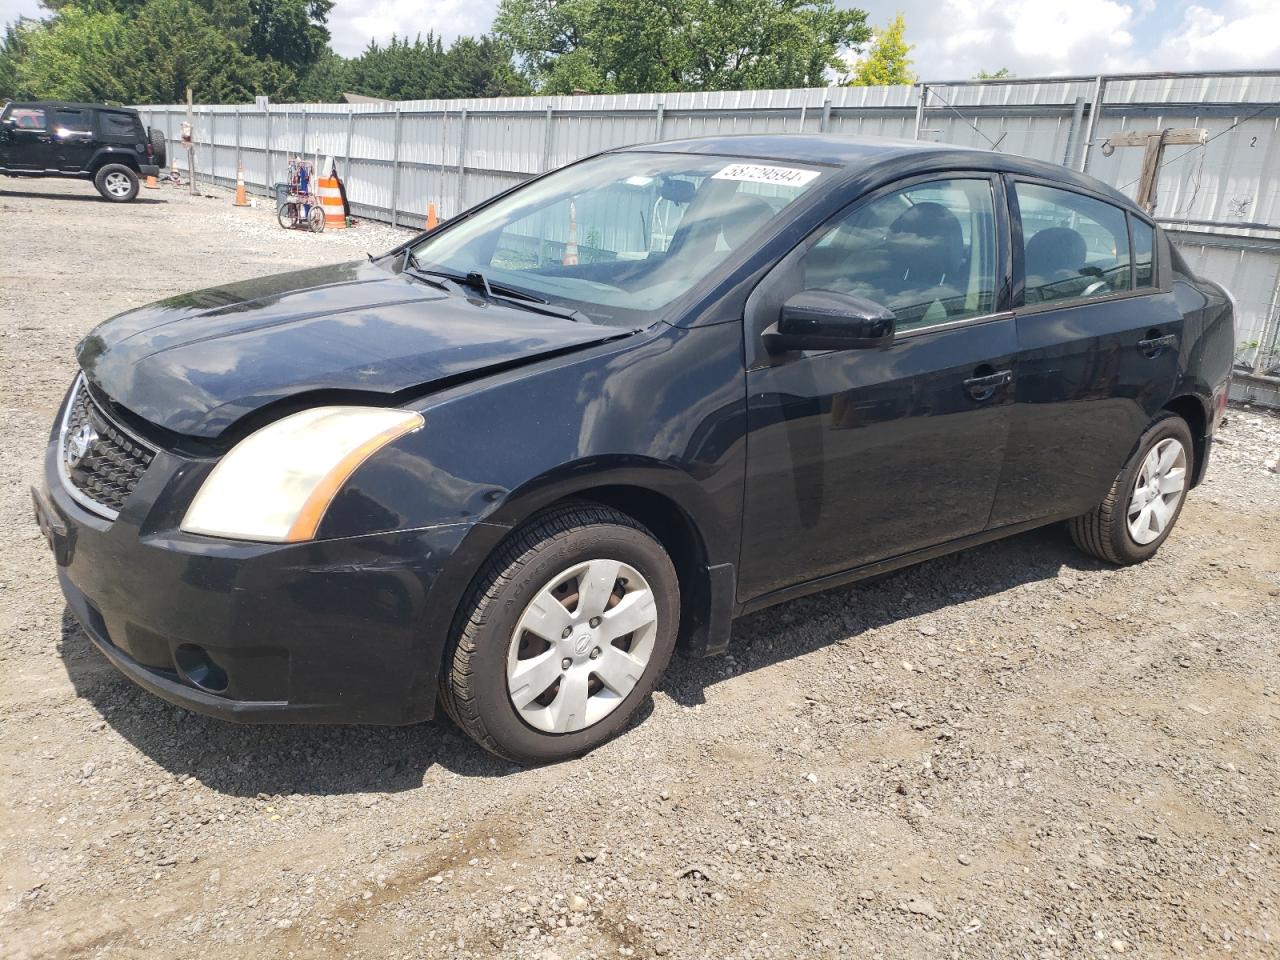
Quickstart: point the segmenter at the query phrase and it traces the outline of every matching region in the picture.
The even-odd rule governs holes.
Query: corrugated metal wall
[[[529,177],[610,147],[712,134],[806,132],[923,139],[998,149],[1080,168],[1132,195],[1141,171],[1143,150],[1128,148],[1104,156],[1103,143],[1120,131],[1191,127],[1208,128],[1210,139],[1204,147],[1168,147],[1161,172],[1157,213],[1198,270],[1230,287],[1240,304],[1240,357],[1263,374],[1280,358],[1280,71],[1213,74],[1103,76],[972,83],[926,83],[913,86],[404,102],[378,104],[198,106],[193,109],[197,174],[231,185],[241,164],[250,190],[262,194],[284,177],[290,155],[335,156],[355,214],[411,226],[423,226],[430,201],[444,219]],[[176,139],[188,109],[177,105],[139,107],[146,122],[169,135],[172,163],[185,170],[186,156]]]

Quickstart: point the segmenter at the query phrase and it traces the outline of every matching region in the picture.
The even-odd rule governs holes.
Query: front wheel
[[[100,168],[94,176],[94,185],[103,198],[112,202],[127,202],[135,199],[139,191],[139,182],[137,174],[130,168],[121,164],[107,164]]]
[[[596,504],[578,503],[548,510],[512,535],[488,562],[467,597],[446,654],[441,675],[441,700],[454,722],[489,751],[523,765],[551,762],[582,755],[620,733],[652,692],[670,660],[677,634],[680,606],[678,578],[667,552],[643,526],[619,511]]]
[[[290,229],[296,227],[298,223],[298,204],[288,201],[280,204],[277,211],[278,222],[283,228]]]
[[[1102,502],[1087,513],[1068,522],[1073,539],[1080,548],[1100,559],[1119,565],[1135,564],[1151,557],[1168,537],[1180,514],[1192,476],[1193,446],[1189,428],[1182,418],[1173,414],[1166,414],[1154,422],[1146,431]]]

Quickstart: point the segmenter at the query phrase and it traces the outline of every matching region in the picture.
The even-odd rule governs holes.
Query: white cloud
[[[1171,33],[1168,45],[1175,60],[1186,69],[1212,69],[1280,66],[1280,3],[1275,0],[1230,0],[1217,11],[1195,3],[1188,7],[1181,25]]]
[[[994,71],[1006,67],[1021,77],[1143,69],[1146,59],[1135,51],[1134,25],[1142,20],[1148,0],[1126,3],[1115,0],[907,0],[894,4],[870,3],[873,23],[885,18],[880,6],[904,9],[907,25],[907,39],[916,45],[912,53],[915,71],[925,79],[965,79],[982,70]]]
[[[433,31],[444,40],[446,46],[459,35],[478,35],[488,32],[497,8],[497,0],[434,0],[424,3],[419,0],[338,0],[329,17],[331,45],[338,53],[348,56],[358,54],[372,38],[385,43],[393,34],[410,38]]]

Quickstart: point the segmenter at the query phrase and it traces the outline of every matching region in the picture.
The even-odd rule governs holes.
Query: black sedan
[[[107,320],[78,346],[80,370],[54,425],[35,505],[70,609],[105,656],[149,691],[199,711],[233,720],[408,723],[432,717],[437,702],[484,747],[523,764],[577,756],[620,732],[653,690],[676,648],[698,657],[725,650],[736,615],[1034,527],[1065,520],[1080,547],[1111,564],[1144,561],[1168,538],[1188,493],[1204,476],[1215,425],[1225,405],[1233,345],[1233,302],[1219,286],[1194,276],[1159,227],[1116,190],[1055,165],[932,144],[810,136],[751,136],[674,142],[607,152],[534,179],[371,261],[290,273],[175,297]]]

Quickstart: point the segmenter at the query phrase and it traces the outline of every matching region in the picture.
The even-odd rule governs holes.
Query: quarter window
[[[1022,222],[1025,287],[1025,303],[1032,304],[1068,299],[1101,297],[1130,289],[1130,259],[1126,213],[1115,206],[1080,194],[1035,184],[1017,183],[1015,189]]]
[[[123,137],[136,137],[140,134],[139,123],[135,117],[127,114],[104,112],[100,114],[101,129],[104,136]]]
[[[835,221],[826,232],[803,256],[803,289],[822,289],[864,297],[893,310],[899,332],[992,313],[996,286],[995,226],[992,190],[989,180],[951,179],[918,184],[872,200]]]
[[[1153,254],[1154,244],[1154,230],[1150,225],[1134,216],[1130,216],[1131,231],[1134,253],[1135,285],[1136,289],[1148,289],[1156,286]]]

